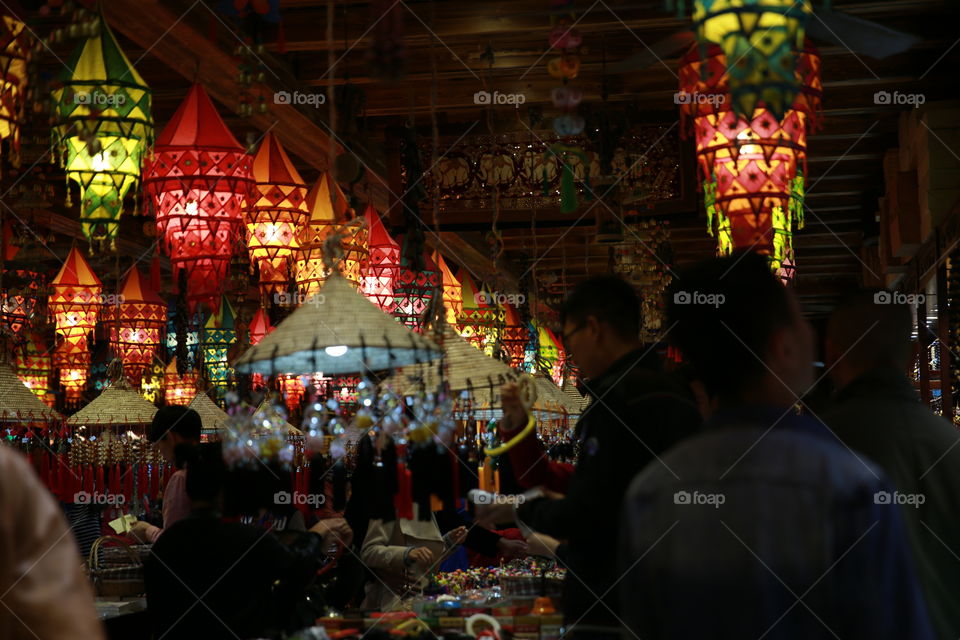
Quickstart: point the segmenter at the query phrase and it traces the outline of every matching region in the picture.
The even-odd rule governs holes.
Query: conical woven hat
[[[187,407],[194,410],[200,415],[203,431],[217,431],[225,429],[230,416],[219,407],[204,393],[199,391]]]
[[[241,356],[234,365],[238,373],[285,374],[303,374],[321,371],[326,374],[341,374],[390,369],[439,358],[440,349],[433,341],[408,329],[378,308],[338,273],[334,272],[319,291],[277,326],[275,330]]]
[[[0,423],[7,422],[54,421],[62,419],[61,414],[42,403],[34,393],[27,388],[17,376],[10,365],[5,362],[0,362]]]
[[[95,399],[67,420],[67,425],[149,425],[157,411],[156,407],[145,399],[129,385],[125,378],[121,378],[108,387]]]

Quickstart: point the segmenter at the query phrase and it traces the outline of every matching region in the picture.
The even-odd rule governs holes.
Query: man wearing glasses
[[[640,341],[641,303],[631,285],[616,276],[596,276],[580,283],[567,298],[561,311],[564,349],[580,370],[584,388],[593,399],[575,428],[580,452],[572,471],[557,463],[548,462],[540,442],[533,434],[510,451],[510,462],[521,486],[545,488],[550,492],[514,507],[501,505],[477,508],[481,524],[515,520],[531,529],[561,541],[557,554],[567,568],[563,608],[568,632],[579,638],[602,638],[619,636],[621,625],[615,585],[619,577],[616,558],[621,506],[626,489],[633,477],[667,448],[698,429],[701,420],[694,400],[685,384],[662,371],[659,356]],[[500,426],[502,439],[509,440],[529,420],[514,384],[503,389],[504,418]]]

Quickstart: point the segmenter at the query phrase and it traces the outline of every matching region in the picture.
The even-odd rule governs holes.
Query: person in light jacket
[[[421,521],[418,517],[418,506],[414,504],[414,519],[397,519],[389,523],[379,519],[371,520],[361,551],[361,561],[374,572],[374,579],[366,585],[363,607],[385,611],[399,608],[406,597],[413,596],[427,585],[430,575],[451,552],[466,539],[467,529],[461,526],[443,535],[432,513],[429,520]]]

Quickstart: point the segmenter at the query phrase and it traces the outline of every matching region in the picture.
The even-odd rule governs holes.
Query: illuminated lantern
[[[215,307],[224,289],[229,265],[242,229],[244,209],[253,186],[252,159],[227,128],[201,85],[195,84],[182,104],[157,139],[152,159],[147,161],[144,171],[144,193],[151,198],[156,217],[158,233],[165,253],[170,256],[174,283],[181,269],[187,272],[187,299],[193,312],[200,301]]]
[[[92,359],[84,337],[68,338],[58,345],[53,354],[53,366],[59,370],[60,383],[64,390],[64,401],[66,406],[75,407],[80,403],[83,391],[87,383]]]
[[[511,367],[518,368],[524,364],[525,348],[529,340],[527,326],[522,320],[518,311],[513,305],[506,302],[503,306],[504,316],[504,323],[500,338],[503,352]]]
[[[339,270],[343,276],[360,290],[363,283],[363,274],[369,259],[368,238],[368,230],[364,224],[352,224],[345,229],[347,235],[343,242],[344,256],[339,265]]]
[[[395,307],[392,314],[403,324],[420,333],[423,329],[427,311],[435,294],[440,289],[440,275],[438,267],[429,256],[423,255],[423,270],[416,270],[413,264],[401,265],[398,278],[394,287],[394,297]]]
[[[48,306],[55,323],[57,333],[78,345],[77,340],[82,338],[85,347],[87,335],[94,329],[101,306],[102,296],[102,284],[78,249],[74,246],[69,253],[65,262],[51,284],[52,288]]]
[[[1,303],[0,308],[0,323],[11,331],[15,339],[22,340],[25,333],[29,328],[29,322],[33,317],[36,306],[36,298],[31,295],[26,295],[5,291],[0,294]]]
[[[487,334],[495,327],[498,317],[499,311],[496,306],[488,303],[486,292],[479,288],[473,279],[465,269],[461,269],[456,276],[461,284],[461,297],[462,303],[461,312],[457,318],[457,328],[461,336],[467,339],[476,347],[483,350],[487,341]]]
[[[811,3],[807,0],[695,0],[693,17],[700,45],[704,47],[711,43],[719,45],[731,66],[728,70],[732,110],[739,116],[750,118],[761,101],[780,120],[793,103],[799,87],[795,71],[795,51],[802,49],[806,23],[812,13]]]
[[[680,69],[681,91],[689,96],[680,106],[685,125],[692,117],[697,148],[699,170],[703,180],[709,232],[717,234],[719,253],[726,254],[737,248],[749,248],[769,257],[772,269],[780,270],[785,260],[792,260],[792,230],[794,219],[802,229],[803,211],[803,170],[806,160],[806,129],[815,125],[821,97],[820,60],[814,49],[809,46],[798,59],[796,73],[802,84],[792,109],[788,110],[781,121],[761,104],[750,119],[740,118],[727,104],[728,79],[723,53],[718,47],[711,47],[705,60],[701,61],[698,48],[694,47],[683,59]]]
[[[251,320],[248,330],[250,344],[255,345],[274,329],[265,310],[259,309]],[[251,377],[251,385],[254,390],[262,389],[266,387],[266,382],[262,374],[254,373]]]
[[[25,24],[16,17],[8,11],[0,15],[0,139],[6,143],[9,159],[14,166],[19,166],[20,131],[23,121],[26,98],[25,87],[27,79],[27,65],[33,43]]]
[[[182,376],[178,373],[176,357],[169,362],[164,373],[165,400],[167,405],[175,405],[186,406],[192,401],[197,392],[198,374],[193,371],[187,371]]]
[[[296,412],[299,408],[300,404],[305,392],[301,376],[296,375],[281,376],[281,383],[286,405],[290,413]]]
[[[55,402],[55,397],[51,392],[50,376],[53,370],[53,363],[52,358],[41,335],[37,333],[32,333],[18,352],[16,361],[18,377],[36,396],[48,406],[53,407]]]
[[[254,194],[249,202],[246,218],[248,252],[251,262],[258,266],[260,273],[260,288],[263,296],[281,293],[287,289],[290,278],[290,262],[299,246],[297,239],[300,227],[306,223],[309,213],[306,200],[307,187],[274,134],[267,132],[253,160]]]
[[[166,321],[166,307],[160,296],[146,286],[138,269],[134,266],[130,271],[122,287],[120,303],[113,313],[116,317],[110,319],[110,339],[111,349],[122,360],[124,373],[136,387],[144,372],[150,365],[157,350],[161,343],[161,333]]]
[[[235,321],[235,313],[228,300],[224,297],[217,312],[210,315],[205,324],[201,344],[208,379],[221,393],[225,392],[229,384],[231,370],[228,365],[228,349],[236,342]]]
[[[454,326],[457,324],[457,319],[462,313],[463,304],[462,291],[462,286],[460,282],[454,275],[441,254],[436,250],[433,255],[433,259],[437,266],[441,277],[442,295],[442,299],[445,309],[447,322]]]
[[[394,287],[400,275],[400,247],[387,231],[380,217],[372,205],[368,205],[364,215],[367,223],[369,255],[363,282],[363,294],[389,314],[395,309],[394,294]]]
[[[164,395],[165,373],[165,369],[163,363],[154,357],[148,369],[143,375],[141,381],[141,394],[148,402],[155,403]]]
[[[86,40],[66,63],[61,86],[52,92],[54,107],[53,138],[68,180],[78,183],[81,193],[81,230],[94,245],[115,247],[124,198],[139,181],[142,161],[152,143],[153,131],[150,90],[124,54],[106,23],[101,16],[97,35]]]
[[[300,295],[307,296],[316,294],[329,274],[324,264],[324,245],[327,238],[338,225],[346,220],[346,213],[349,207],[345,197],[339,187],[333,182],[328,173],[324,173],[320,177],[307,194],[308,222],[300,227],[294,267],[295,277]]]

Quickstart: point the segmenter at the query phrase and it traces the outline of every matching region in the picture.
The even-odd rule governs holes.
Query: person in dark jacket
[[[888,291],[862,291],[840,305],[829,318],[826,341],[826,363],[837,391],[835,406],[822,414],[823,420],[848,447],[862,453],[881,466],[891,479],[897,492],[881,497],[900,506],[934,626],[940,638],[954,640],[960,636],[960,435],[955,426],[923,405],[906,374],[913,359],[911,311],[906,304],[895,304]]]
[[[619,635],[621,624],[615,586],[621,574],[616,567],[616,542],[620,526],[620,506],[629,481],[648,463],[657,464],[658,454],[698,429],[701,419],[688,388],[678,379],[664,373],[658,356],[640,342],[640,301],[630,284],[615,276],[599,276],[584,281],[571,292],[562,309],[563,341],[568,356],[576,362],[592,401],[575,427],[580,444],[580,455],[572,472],[554,462],[534,470],[553,491],[550,497],[523,502],[514,514],[520,524],[564,542],[555,553],[568,570],[564,586],[563,609],[568,631],[579,637]],[[503,389],[504,419],[500,429],[507,440],[527,423],[527,416],[514,385]],[[511,506],[477,507],[481,523],[501,522],[514,518]],[[510,458],[521,484],[530,465],[524,466],[524,457]],[[536,447],[534,434],[528,444]]]
[[[702,433],[675,446],[637,476],[627,493],[620,570],[626,573],[619,585],[625,620],[631,632],[645,640],[699,638],[825,639],[830,638],[933,638],[898,508],[875,500],[875,495],[891,488],[880,469],[841,445],[820,422],[797,413],[795,405],[813,383],[813,331],[801,314],[796,297],[771,272],[765,257],[749,253],[706,261],[675,280],[668,301],[670,336],[717,404]]]
[[[313,532],[306,533],[296,545],[284,545],[268,530],[234,522],[222,522],[219,511],[224,475],[221,449],[218,444],[200,445],[186,465],[186,490],[193,506],[190,515],[171,526],[157,541],[145,566],[147,606],[154,637],[223,639],[275,637],[281,632],[297,630],[298,608],[307,587],[315,576],[323,551],[330,541]]]

